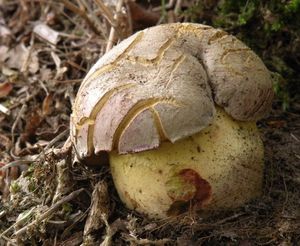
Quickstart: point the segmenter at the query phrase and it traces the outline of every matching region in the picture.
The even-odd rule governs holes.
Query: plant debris
[[[191,245],[297,245],[300,240],[300,107],[296,91],[298,78],[293,69],[299,64],[299,33],[294,24],[290,25],[276,13],[276,8],[265,1],[248,1],[244,7],[227,1],[166,1],[152,0],[122,1],[90,0],[36,1],[16,0],[12,1],[1,1],[0,12],[0,182],[0,245]],[[271,115],[258,123],[265,146],[265,170],[264,193],[262,197],[235,210],[225,212],[221,211],[208,218],[203,216],[190,213],[164,220],[152,220],[125,208],[119,199],[107,166],[85,166],[77,161],[68,137],[71,108],[77,91],[83,78],[91,67],[108,49],[137,30],[161,23],[194,20],[224,26],[229,32],[242,34],[240,38],[252,36],[249,45],[255,40],[265,48],[268,43],[268,49],[261,53],[263,59],[267,59],[269,68],[281,74],[279,81],[285,76],[293,97],[289,98],[290,111],[283,111],[281,106],[286,96],[283,83],[275,84],[278,97],[274,103]],[[298,1],[282,1],[289,3],[280,10],[291,18],[299,9]],[[254,26],[260,35],[256,36],[247,29]],[[261,13],[257,22],[255,7],[259,5]],[[286,45],[279,41],[289,39],[295,37]],[[292,50],[294,55],[287,59],[286,54]],[[241,10],[240,14],[232,14],[236,9]],[[268,23],[263,27],[261,17]],[[266,42],[275,39],[275,43]]]

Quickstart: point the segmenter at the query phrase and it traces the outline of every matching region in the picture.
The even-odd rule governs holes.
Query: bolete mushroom
[[[80,159],[85,159],[108,153],[113,179],[121,199],[128,207],[153,217],[163,218],[170,215],[178,214],[190,208],[206,210],[217,210],[237,207],[260,194],[262,185],[263,167],[263,146],[255,123],[270,110],[273,95],[270,73],[258,56],[239,40],[223,31],[205,25],[186,23],[155,26],[139,32],[124,40],[101,58],[91,69],[82,83],[76,98],[71,119],[71,138]]]

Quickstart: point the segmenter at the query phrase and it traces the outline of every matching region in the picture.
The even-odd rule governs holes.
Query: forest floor
[[[111,31],[110,18],[101,16],[101,6],[92,1],[78,1],[79,5],[71,1],[7,1],[0,8],[0,169],[0,245],[170,245],[297,245],[300,240],[300,102],[291,98],[289,110],[282,110],[281,98],[275,98],[271,115],[258,123],[265,147],[265,167],[263,196],[233,211],[219,212],[207,218],[189,213],[165,220],[151,220],[124,207],[115,190],[108,166],[88,167],[75,161],[74,152],[67,141],[69,131],[69,121],[73,102],[82,79],[98,58],[103,55],[109,42],[117,42],[137,30],[161,21],[159,13],[143,9],[135,10],[136,5],[125,4],[123,13],[118,17],[119,25],[118,37],[110,41],[109,36]],[[168,12],[168,22],[177,21],[177,9]],[[139,13],[144,10],[142,18]]]

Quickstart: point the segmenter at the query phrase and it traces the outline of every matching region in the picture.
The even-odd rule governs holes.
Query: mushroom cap
[[[78,92],[71,117],[71,139],[81,159],[103,152],[117,151],[121,154],[139,152],[156,148],[164,141],[174,142],[197,133],[208,126],[213,121],[215,114],[215,104],[224,108],[226,112],[235,119],[243,121],[255,121],[264,116],[270,109],[273,96],[272,83],[270,73],[261,60],[253,51],[236,38],[221,30],[204,25],[187,23],[178,23],[157,26],[146,29],[131,36],[123,41],[99,59],[86,76]]]

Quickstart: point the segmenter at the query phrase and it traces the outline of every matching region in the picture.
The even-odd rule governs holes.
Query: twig
[[[130,238],[127,240],[137,245],[155,245],[160,246],[168,244],[166,243],[174,242],[173,240],[165,238],[163,239],[152,240],[146,239],[145,239]]]
[[[26,96],[26,98],[22,99],[18,102],[11,106],[9,109],[12,110],[19,106],[20,105],[24,105],[37,95],[40,91],[41,90],[36,90],[36,91],[31,93],[30,95]]]
[[[21,166],[34,162],[30,160],[17,160],[15,161],[9,162],[9,163],[0,168],[0,171],[3,171],[9,168],[17,166],[19,166],[23,167]]]
[[[69,129],[66,129],[50,141],[44,149],[44,153],[45,152],[49,149],[57,142],[63,138],[68,132],[69,134]],[[34,159],[36,160],[38,159],[43,152],[42,152]]]
[[[245,214],[244,212],[240,212],[240,213],[235,214],[231,216],[225,218],[216,222],[215,224],[218,225],[224,224],[226,222],[230,221],[239,217],[243,215],[245,215]]]
[[[25,226],[14,233],[17,237],[23,234],[27,231],[27,229],[33,226],[43,220],[51,216],[55,211],[59,209],[61,205],[72,200],[76,197],[83,191],[84,191],[84,188],[81,188],[71,193],[57,202],[57,203],[52,206],[44,213],[36,219],[26,226]]]
[[[182,0],[177,0],[174,10],[174,11],[176,18],[177,18],[180,11],[181,10]]]
[[[67,80],[54,80],[55,83],[61,84],[76,83],[81,83],[83,79],[69,79]]]
[[[25,216],[12,225],[0,234],[0,238],[4,238],[6,233],[8,232],[15,227],[19,225],[28,219],[28,217],[30,217],[34,208],[31,208],[26,214]]]
[[[292,133],[290,133],[290,136],[295,140],[298,142],[300,142],[299,138],[297,137]]]
[[[34,162],[36,162],[41,156],[42,155],[49,149],[58,141],[64,137],[69,131],[67,128],[66,130],[62,132],[50,141],[46,146],[41,153],[36,156],[33,160],[19,160],[13,161],[0,168],[0,171],[7,169],[11,167],[18,166],[20,166]],[[68,139],[67,140],[68,142]]]
[[[78,70],[83,71],[85,73],[87,73],[87,70],[81,66],[74,62],[70,60],[68,60],[67,63]]]
[[[93,21],[96,27],[100,29],[101,33],[106,33],[106,29],[105,31],[102,27],[102,24],[97,16],[95,15],[93,10],[88,2],[88,0],[77,0],[81,5],[85,5],[84,6],[87,10],[88,14],[87,14],[90,19],[91,17],[91,21]]]
[[[13,242],[12,241],[11,239],[3,235],[1,237],[6,241],[10,243],[6,245],[8,245],[19,246]]]
[[[65,7],[69,9],[83,18],[88,24],[94,32],[98,35],[102,35],[102,34],[95,25],[90,19],[84,10],[83,10],[79,8],[75,5],[69,1],[67,0],[62,0],[62,1],[65,6]]]
[[[107,52],[113,47],[114,40],[116,35],[116,28],[112,26],[110,31],[109,38],[106,49],[106,53]],[[123,4],[123,0],[119,0],[116,6],[116,12],[114,16],[114,18],[118,24],[118,15],[121,10]]]
[[[48,97],[49,93],[49,92],[47,88],[43,82],[42,80],[38,80],[39,83],[45,92]]]
[[[101,9],[103,13],[102,13],[103,15],[107,20],[110,24],[111,26],[116,27],[116,24],[113,13],[111,11],[102,1],[103,0],[95,0],[95,1],[99,7]]]
[[[0,112],[5,113],[3,114],[9,115],[10,111],[10,110],[1,104],[0,105]]]
[[[23,105],[18,113],[18,115],[12,126],[11,131],[11,135],[12,143],[14,143],[14,132],[17,125],[24,113],[27,107],[26,103],[25,105],[24,103]]]
[[[168,10],[169,9],[173,8],[174,4],[176,0],[170,0],[169,3],[164,6],[164,8]],[[161,11],[162,10],[162,6],[158,6],[160,7],[156,7],[152,9],[152,10],[156,12],[157,11]]]

